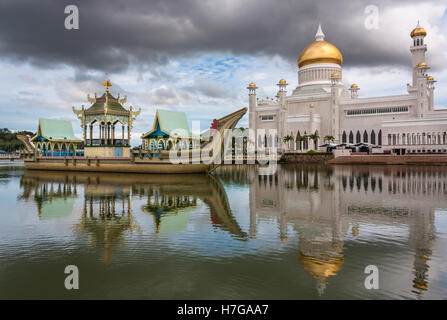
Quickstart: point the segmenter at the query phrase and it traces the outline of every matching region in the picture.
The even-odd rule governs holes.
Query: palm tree
[[[335,137],[334,137],[330,135],[324,137],[324,142],[331,142],[335,141]]]
[[[314,149],[317,150],[317,146],[319,137],[320,136],[316,133],[312,134],[311,135],[310,133],[309,138],[314,141]]]
[[[285,144],[286,142],[290,151],[290,141],[293,140],[293,137],[289,135],[285,136],[284,136],[283,140]]]
[[[297,142],[299,142],[300,147],[301,151],[303,149],[302,147],[302,143],[307,140],[307,136],[303,135],[305,136],[298,136],[297,138]]]

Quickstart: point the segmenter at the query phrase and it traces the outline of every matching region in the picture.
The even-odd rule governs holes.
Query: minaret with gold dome
[[[412,55],[413,79],[413,86],[416,86],[417,82],[417,77],[418,67],[425,63],[425,54],[427,50],[427,46],[424,42],[424,39],[427,34],[425,29],[421,26],[418,20],[417,26],[411,31],[410,36],[413,40],[413,45],[409,48]]]
[[[249,90],[249,127],[253,129],[255,133],[256,131],[256,89],[258,88],[254,82],[252,82],[248,85],[247,89]],[[256,145],[257,138],[255,134],[255,138],[253,142]]]
[[[434,108],[429,105],[430,99],[429,95],[427,77],[426,71],[430,69],[425,60],[425,54],[427,50],[427,47],[423,40],[427,34],[426,30],[422,27],[418,20],[417,26],[411,31],[410,36],[413,41],[410,51],[412,55],[412,66],[413,76],[412,87],[410,87],[410,92],[416,93],[418,100],[416,110],[418,118],[422,118],[424,113]]]

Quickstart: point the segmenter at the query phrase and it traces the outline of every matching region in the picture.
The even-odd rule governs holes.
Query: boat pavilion
[[[36,146],[37,151],[43,156],[50,156],[54,157],[59,156],[63,157],[66,156],[82,156],[83,152],[79,150],[82,143],[81,139],[75,137],[71,122],[66,120],[44,119],[39,119],[36,135],[29,140]]]

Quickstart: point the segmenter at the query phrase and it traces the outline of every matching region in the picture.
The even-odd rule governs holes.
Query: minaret
[[[286,80],[285,79],[281,79],[278,84],[279,90],[278,94],[279,96],[280,111],[279,112],[279,118],[277,122],[277,126],[278,130],[277,134],[278,138],[278,146],[280,149],[283,144],[283,139],[285,135],[285,134],[286,112],[288,107],[286,101],[286,96],[287,92],[286,89],[287,85],[288,85]]]
[[[281,107],[285,105],[285,99],[287,92],[287,86],[288,84],[285,79],[281,79],[277,85],[279,88],[278,95]]]
[[[413,29],[410,35],[413,40],[413,45],[409,48],[412,55],[413,81],[413,87],[417,85],[417,66],[421,63],[425,62],[425,52],[427,51],[427,47],[424,43],[424,39],[426,35],[426,30],[420,26],[419,21],[415,29]]]
[[[339,102],[339,98],[342,92],[343,88],[343,84],[341,80],[340,74],[336,73],[332,73],[330,78],[331,80],[331,102],[330,106],[331,108],[330,112],[331,116],[331,122],[328,129],[330,133],[335,139],[335,143],[341,143],[340,128],[340,121]]]
[[[416,109],[418,118],[423,118],[423,113],[429,110],[429,93],[427,76],[426,72],[429,68],[425,62],[421,62],[413,69],[416,73],[417,103]]]
[[[360,90],[360,89],[357,84],[352,84],[349,90],[350,90],[351,94],[351,99],[356,99],[358,96],[358,90]]]
[[[428,76],[427,79],[427,83],[429,99],[428,108],[431,111],[435,110],[434,109],[434,89],[435,89],[434,85],[436,81],[432,76]]]
[[[256,150],[257,146],[256,119],[256,107],[257,103],[256,98],[256,89],[258,88],[255,83],[251,82],[248,86],[247,88],[249,91],[249,129],[253,131],[254,135],[254,140],[253,142]]]

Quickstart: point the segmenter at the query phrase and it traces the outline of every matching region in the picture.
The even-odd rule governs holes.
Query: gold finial
[[[109,90],[109,87],[113,86],[112,85],[108,78],[108,73],[106,73],[106,80],[102,83],[101,84],[106,87],[106,91],[108,94]]]

